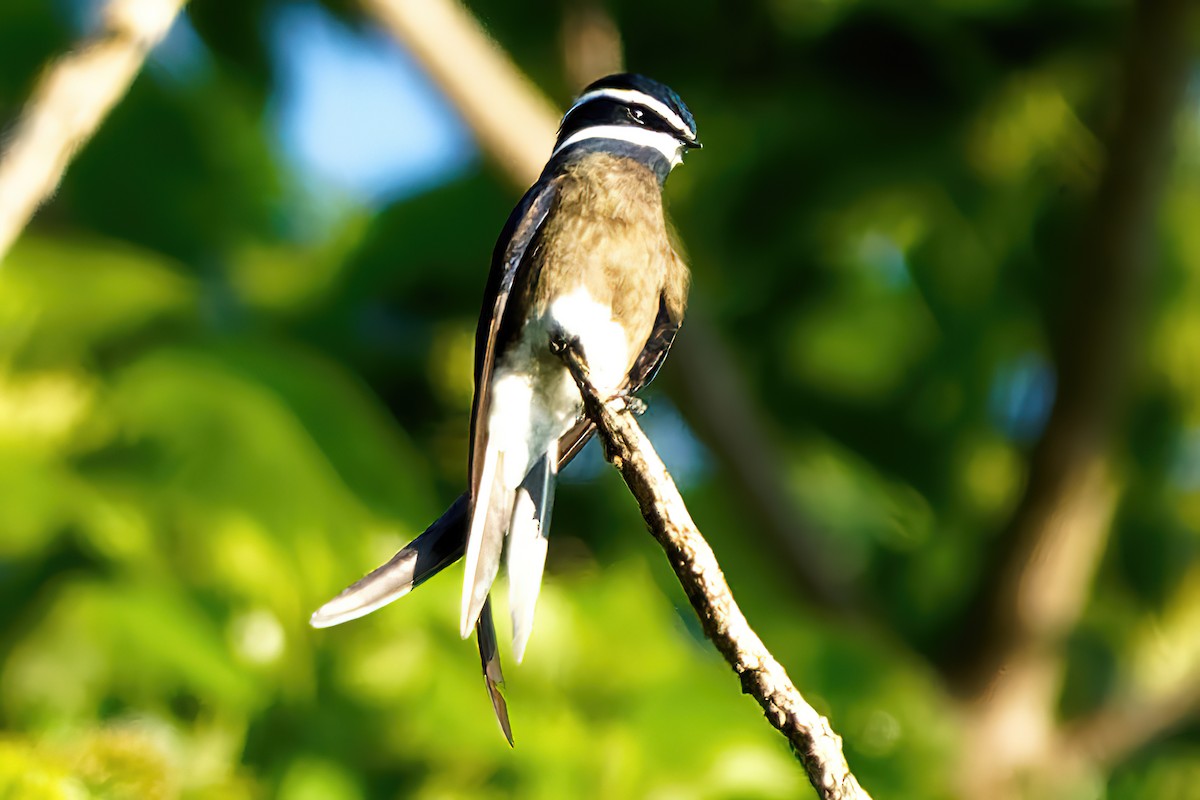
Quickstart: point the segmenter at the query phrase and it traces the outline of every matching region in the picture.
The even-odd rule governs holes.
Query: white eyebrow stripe
[[[564,117],[568,115],[585,103],[598,99],[611,99],[621,102],[641,105],[651,109],[660,116],[690,141],[694,141],[695,137],[690,128],[684,121],[680,115],[664,103],[653,96],[637,90],[625,89],[604,88],[588,92],[580,96]]]
[[[588,139],[599,138],[625,141],[638,145],[656,149],[666,158],[672,168],[682,163],[679,143],[671,134],[639,127],[622,125],[596,125],[580,129],[563,141],[551,154],[551,160],[569,146]]]

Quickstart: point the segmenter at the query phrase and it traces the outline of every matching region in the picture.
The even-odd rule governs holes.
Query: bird
[[[558,354],[569,346],[581,356],[600,397],[632,396],[654,379],[681,328],[691,276],[668,231],[662,197],[665,181],[689,151],[701,147],[694,117],[679,95],[663,83],[635,73],[618,73],[589,83],[564,114],[549,158],[539,178],[515,206],[495,245],[477,329],[467,489],[428,529],[388,561],[317,610],[309,621],[314,628],[330,627],[365,615],[399,598],[462,557],[465,563],[460,632],[465,639],[475,630],[486,686],[504,736],[513,745],[490,597],[502,555],[506,555],[514,657],[521,663],[530,635],[545,562],[556,476],[595,434],[594,424],[584,415],[581,393]]]

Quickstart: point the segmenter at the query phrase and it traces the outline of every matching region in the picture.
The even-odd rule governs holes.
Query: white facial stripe
[[[619,140],[656,149],[668,160],[672,168],[682,163],[680,152],[681,146],[674,136],[664,132],[631,126],[605,125],[597,125],[580,129],[563,141],[552,153],[552,158],[568,147],[581,141],[596,138]]]
[[[580,97],[567,113],[568,115],[577,108],[586,103],[596,99],[612,99],[620,102],[641,105],[649,108],[659,115],[690,141],[694,141],[695,137],[691,130],[678,113],[656,98],[638,90],[605,88],[586,93]]]

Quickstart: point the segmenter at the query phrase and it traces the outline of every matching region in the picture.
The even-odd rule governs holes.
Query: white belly
[[[581,287],[554,300],[546,316],[529,322],[523,329],[518,340],[508,348],[496,366],[492,381],[491,407],[488,419],[488,436],[504,454],[504,484],[513,488],[523,480],[533,462],[573,425],[582,409],[578,388],[563,364],[549,349],[550,335],[558,330],[578,339],[586,357],[593,383],[603,396],[615,392],[628,372],[629,347],[624,328],[613,320],[610,306],[596,301]]]

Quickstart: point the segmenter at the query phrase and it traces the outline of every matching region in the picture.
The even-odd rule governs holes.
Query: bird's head
[[[639,156],[649,161],[665,161],[665,165],[652,163],[662,171],[662,177],[681,162],[685,150],[701,147],[694,118],[678,94],[664,84],[638,74],[622,73],[607,76],[588,85],[563,117],[552,157],[579,151],[610,151]]]

